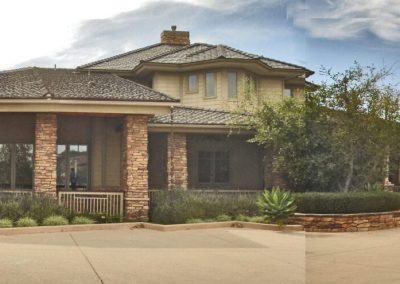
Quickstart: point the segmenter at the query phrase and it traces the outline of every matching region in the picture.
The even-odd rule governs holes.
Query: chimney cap
[[[171,28],[172,31],[176,31],[177,27],[176,25],[172,25]]]

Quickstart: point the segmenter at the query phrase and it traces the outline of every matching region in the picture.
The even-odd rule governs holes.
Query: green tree
[[[286,99],[282,102],[273,104],[268,102],[254,104],[247,102],[252,108],[246,122],[249,127],[255,130],[255,135],[251,141],[276,149],[276,167],[285,174],[291,187],[296,190],[304,191],[309,190],[347,191],[363,187],[367,183],[382,182],[387,173],[388,157],[390,153],[398,153],[400,112],[399,93],[385,81],[390,72],[385,69],[377,69],[373,67],[363,67],[356,63],[341,74],[325,69],[321,71],[328,78],[319,87],[306,93],[306,98],[304,102],[293,99]]]

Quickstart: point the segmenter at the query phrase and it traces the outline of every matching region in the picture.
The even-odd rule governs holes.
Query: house
[[[90,198],[89,193],[94,192],[99,195],[117,193],[122,195],[124,217],[133,220],[146,220],[148,216],[149,189],[168,189],[173,188],[196,189],[224,189],[228,190],[259,189],[284,182],[280,176],[272,170],[272,157],[262,147],[246,142],[252,133],[235,131],[229,136],[234,115],[230,112],[239,106],[247,87],[252,87],[251,94],[265,100],[281,100],[285,95],[302,99],[305,79],[314,73],[303,67],[268,58],[247,53],[224,45],[213,45],[201,43],[190,44],[189,32],[177,31],[174,25],[171,30],[163,31],[159,43],[70,69],[26,68],[0,72],[0,190],[24,190],[55,195],[85,193],[82,198]],[[102,205],[92,203],[95,208]]]

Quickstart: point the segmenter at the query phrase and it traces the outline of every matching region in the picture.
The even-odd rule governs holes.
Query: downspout
[[[169,179],[168,188],[168,190],[171,190],[174,183],[175,178],[174,169],[174,158],[173,160],[174,154],[174,146],[173,148],[174,140],[174,133],[173,129],[174,119],[173,113],[174,109],[174,106],[170,106],[170,138],[168,142],[167,140],[167,146],[170,153],[169,152],[170,156],[169,159],[171,160],[169,161],[170,167],[169,171],[170,171],[168,179]]]

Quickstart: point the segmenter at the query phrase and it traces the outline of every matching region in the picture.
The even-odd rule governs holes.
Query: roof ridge
[[[167,45],[169,44],[162,43],[158,43],[132,50],[109,57],[108,57],[98,60],[81,65],[77,67],[77,69],[89,67],[94,65],[98,64],[111,60],[119,58],[136,53],[142,51],[155,47],[163,45]]]
[[[146,60],[142,60],[141,62],[149,62],[153,60],[158,59],[164,56],[178,52],[185,50],[186,50],[195,46],[202,45],[210,45],[208,44],[199,43],[196,43],[188,45],[182,47],[182,48],[176,50],[172,50],[162,54],[158,55],[155,56]]]
[[[262,57],[262,56],[246,52],[236,48],[234,48],[230,46],[222,44],[222,46],[225,46],[223,47],[230,50],[241,54],[252,58],[253,59],[257,59],[261,57]]]
[[[208,47],[202,50],[199,50],[192,53],[186,55],[186,57],[194,56],[195,55],[208,51],[217,47],[216,45],[205,44],[201,43],[197,43],[196,45],[204,45]]]
[[[48,88],[45,83],[43,79],[41,74],[37,71],[39,70],[43,70],[37,67],[31,67],[32,73],[35,78],[39,83],[41,93],[43,97],[47,97],[47,95],[51,95],[49,96],[53,97],[53,95]]]
[[[182,48],[179,48],[175,50],[166,51],[166,52],[156,55],[145,60],[140,60],[140,64],[142,62],[146,62],[151,61],[160,57],[168,55],[176,52],[179,51],[183,50],[189,47],[191,45],[184,45],[186,46],[182,46]]]

